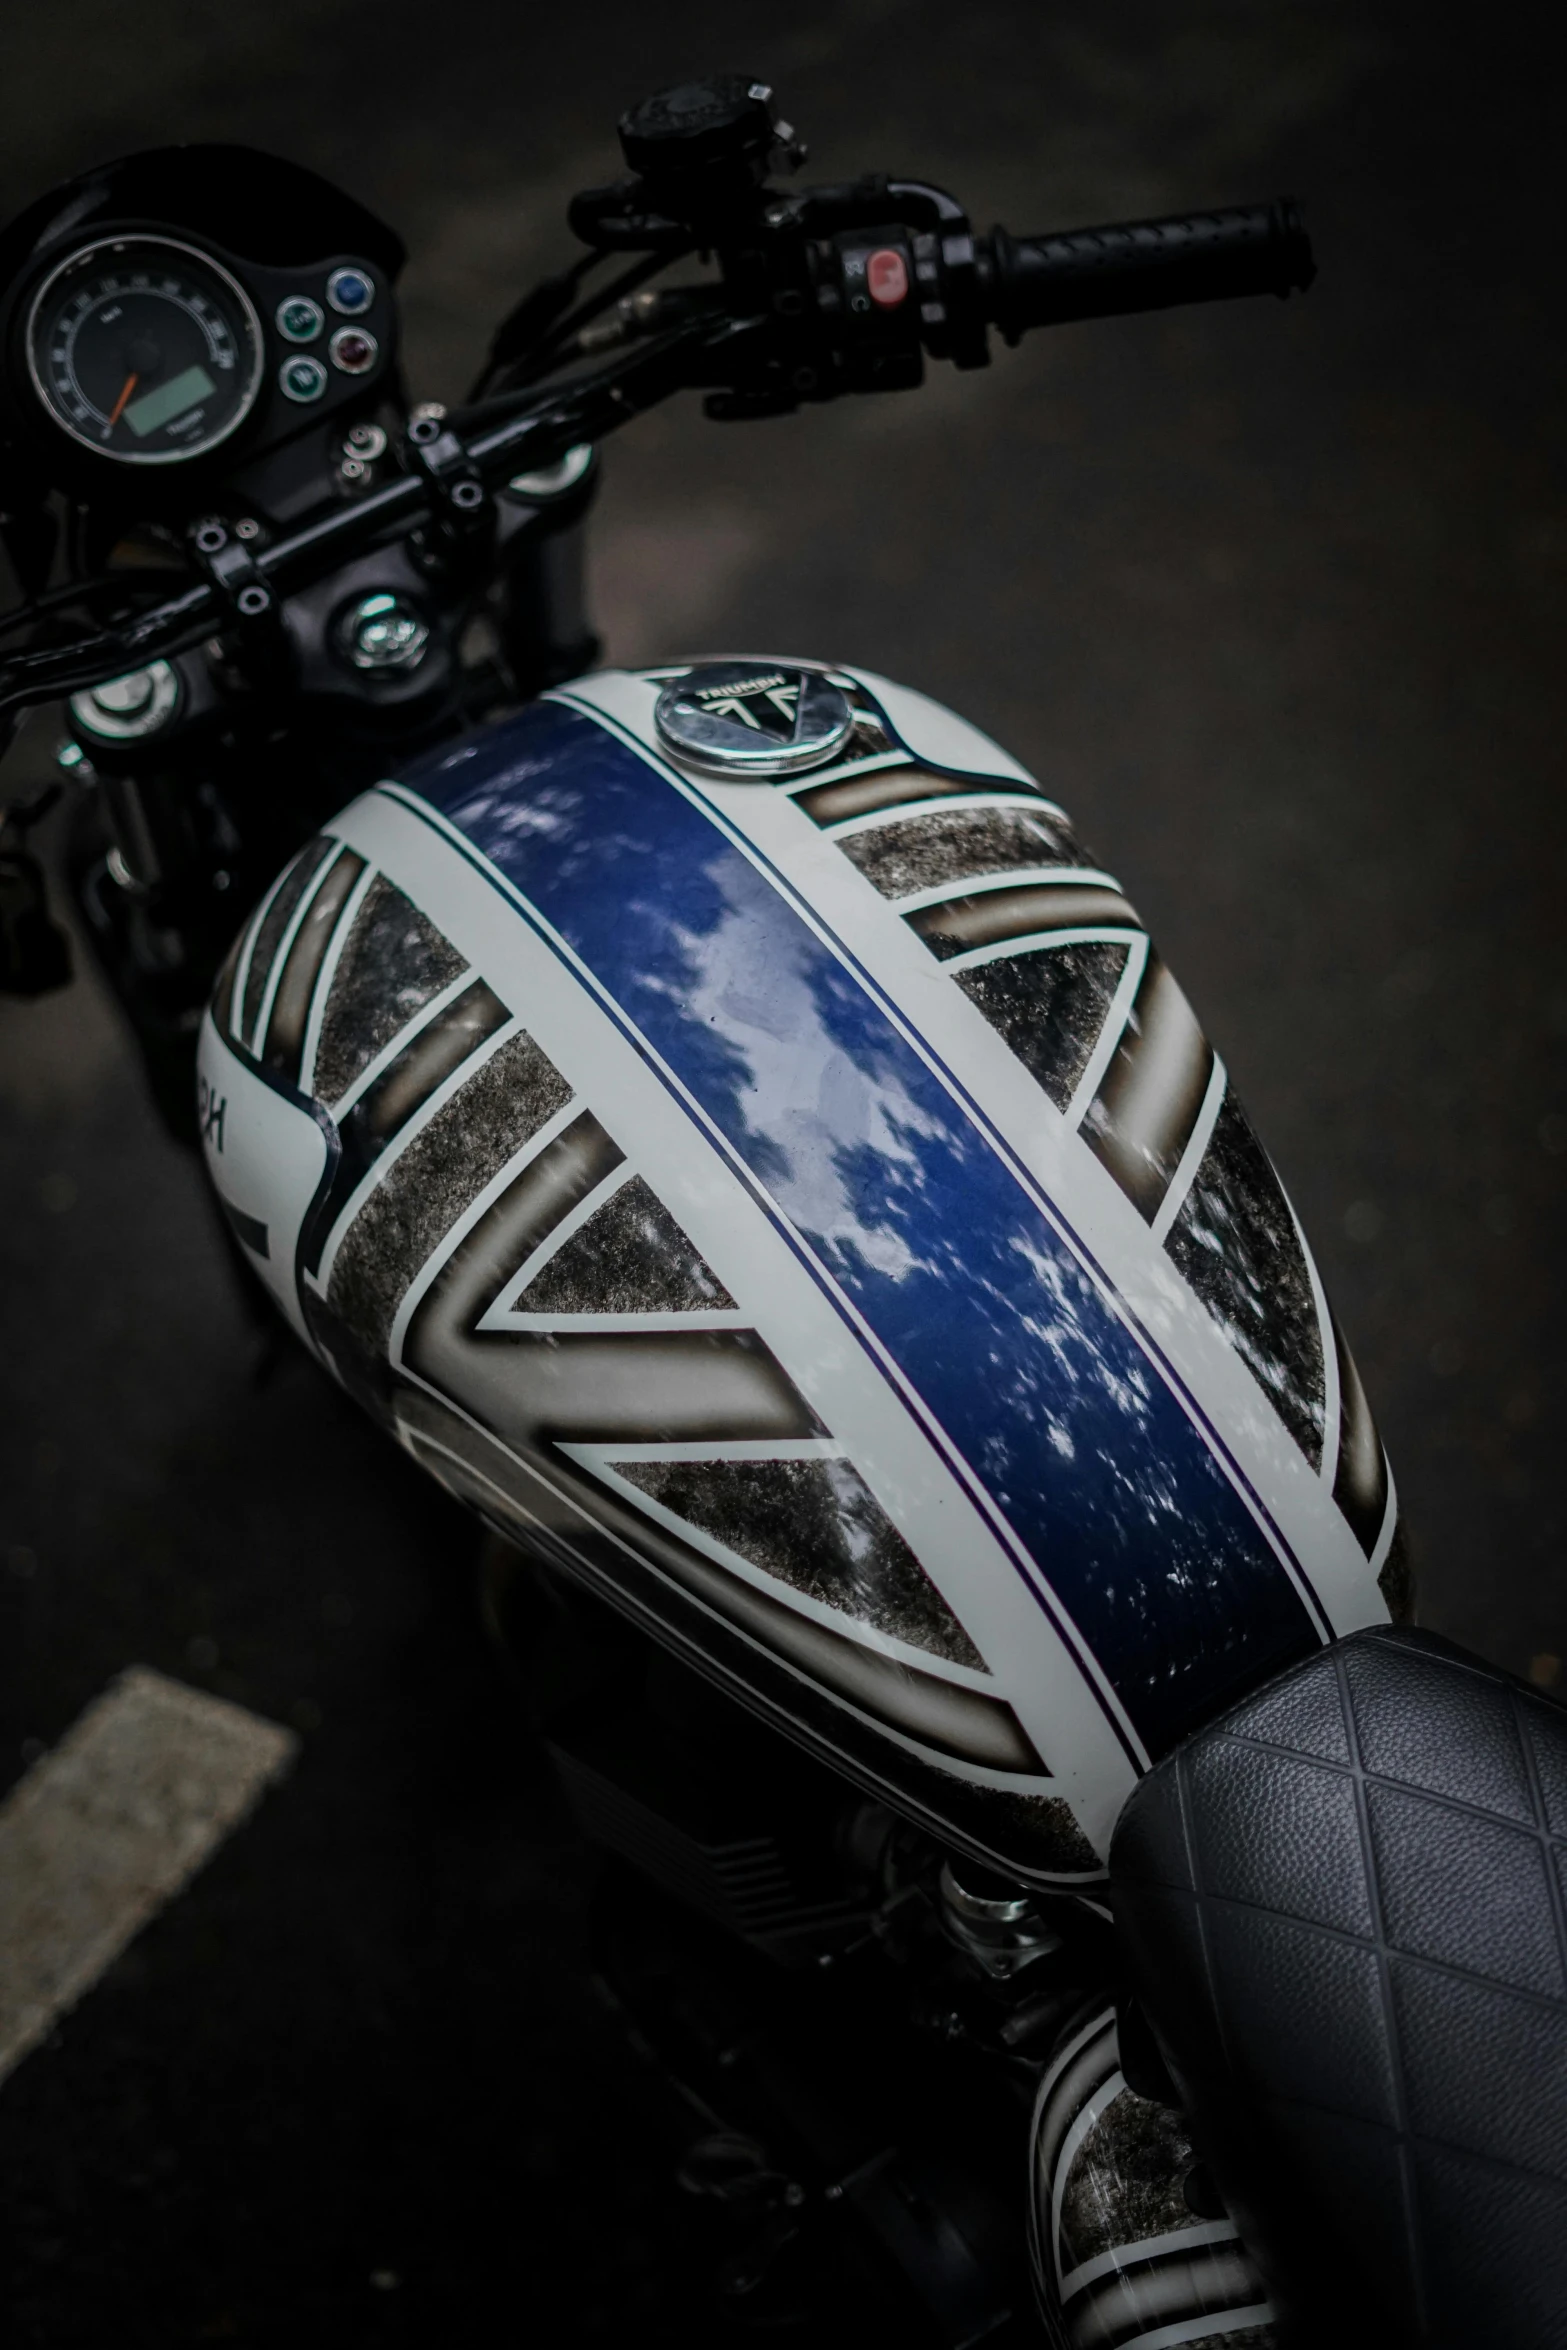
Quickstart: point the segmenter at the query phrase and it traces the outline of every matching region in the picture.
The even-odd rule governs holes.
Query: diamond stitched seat
[[[1116,1913],[1133,1983],[1244,2233],[1308,2341],[1527,2350],[1567,2343],[1567,1711],[1441,1638],[1382,1626],[1337,1643],[1247,1699],[1173,1753],[1133,1793],[1111,1851]]]

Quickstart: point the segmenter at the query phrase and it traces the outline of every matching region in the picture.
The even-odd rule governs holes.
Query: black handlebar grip
[[[1305,291],[1316,273],[1311,248],[1297,205],[1282,198],[1272,203],[1135,223],[1115,224],[1017,240],[998,227],[989,239],[990,277],[987,313],[1009,341],[1036,326],[1251,294]]]

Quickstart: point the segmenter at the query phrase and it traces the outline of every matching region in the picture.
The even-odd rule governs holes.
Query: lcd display
[[[217,387],[205,369],[198,364],[187,368],[164,384],[146,393],[125,408],[123,421],[142,439],[213,394]]]

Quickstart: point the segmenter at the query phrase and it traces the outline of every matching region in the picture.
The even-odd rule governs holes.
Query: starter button
[[[909,289],[909,277],[906,263],[901,253],[893,248],[882,248],[870,254],[866,263],[866,282],[872,300],[880,307],[890,308],[898,306],[906,299]]]

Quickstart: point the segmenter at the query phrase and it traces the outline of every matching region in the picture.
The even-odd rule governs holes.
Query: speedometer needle
[[[128,376],[113,410],[108,419],[108,426],[112,429],[119,419],[139,379],[137,372]]]

